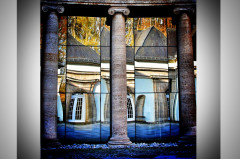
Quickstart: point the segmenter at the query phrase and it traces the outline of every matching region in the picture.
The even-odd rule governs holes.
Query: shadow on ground
[[[129,159],[134,158],[134,159],[138,158],[142,158],[149,159],[147,158],[160,159],[195,159],[196,157],[196,146],[194,145],[189,146],[183,145],[182,146],[162,147],[144,147],[112,148],[98,148],[76,149],[60,149],[56,148],[48,149],[42,149],[41,158],[44,159],[91,159],[89,158],[106,159],[117,158],[124,159],[128,158]]]

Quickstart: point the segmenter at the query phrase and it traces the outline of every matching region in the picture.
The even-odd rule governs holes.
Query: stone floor
[[[136,158],[140,158],[151,159],[149,158],[158,159],[196,159],[196,145],[180,145],[176,143],[154,143],[150,144],[142,143],[137,144],[132,144],[131,146],[123,147],[118,146],[114,147],[109,147],[105,144],[83,144],[63,145],[58,148],[48,148],[42,149],[41,158],[44,159],[65,159],[69,158],[73,159],[86,158],[86,159],[90,158],[109,159],[114,158],[127,159]]]
[[[99,123],[83,125],[76,125],[68,124],[60,123],[62,124],[58,124],[58,137],[62,142],[67,143],[107,143],[108,139],[110,136],[110,125],[108,124]],[[131,141],[134,142],[154,142],[163,141],[176,138],[179,134],[179,124],[177,123],[152,124],[142,124],[128,123],[128,137],[129,135]]]

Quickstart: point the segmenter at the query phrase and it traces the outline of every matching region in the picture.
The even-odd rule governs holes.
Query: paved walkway
[[[132,147],[131,146],[123,148],[111,148],[104,146],[97,147],[97,145],[95,145],[94,149],[93,147],[89,147],[89,145],[79,145],[73,144],[75,145],[68,145],[58,148],[46,149],[42,149],[42,158],[47,159],[62,159],[69,158],[74,159],[87,158],[112,159],[110,158],[129,159],[138,158],[138,159],[142,158],[149,159],[151,158],[156,159],[195,159],[196,157],[196,146],[194,145],[188,145],[182,146],[174,144],[167,144],[165,145],[161,144],[155,145],[157,144],[149,144],[151,145],[142,144],[146,146],[142,146]]]

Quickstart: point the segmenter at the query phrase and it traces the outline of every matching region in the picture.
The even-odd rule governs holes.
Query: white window
[[[82,120],[82,104],[83,98],[77,98],[76,112],[75,115],[75,120]]]
[[[134,121],[135,117],[135,112],[133,100],[131,96],[132,95],[127,95],[127,121]]]
[[[85,99],[84,95],[80,94],[74,94],[76,95],[72,95],[69,108],[69,116],[68,121],[71,122],[85,122]]]
[[[74,102],[75,99],[73,99],[75,98],[71,99],[69,109],[69,119],[72,119],[73,108]]]

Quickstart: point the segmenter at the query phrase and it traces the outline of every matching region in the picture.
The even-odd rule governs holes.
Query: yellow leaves
[[[77,40],[84,45],[89,46],[94,49],[98,54],[101,51],[95,46],[99,46],[100,44],[100,18],[94,17],[83,17],[73,16],[69,16],[69,33],[73,35],[76,39]]]
[[[98,46],[100,46],[100,34],[101,28],[105,26],[110,32],[110,26],[106,25],[106,18],[94,17],[85,17],[73,16],[69,16],[68,19],[68,32],[74,37],[81,43],[84,45],[89,46],[98,53],[100,54],[100,50]],[[168,17],[169,18],[163,18],[159,17],[157,18],[128,18],[126,22],[126,45],[129,46],[134,46],[134,30],[144,30],[152,26],[154,26],[159,30],[166,36],[167,36],[167,28],[175,28],[176,26],[172,24],[172,18]]]

